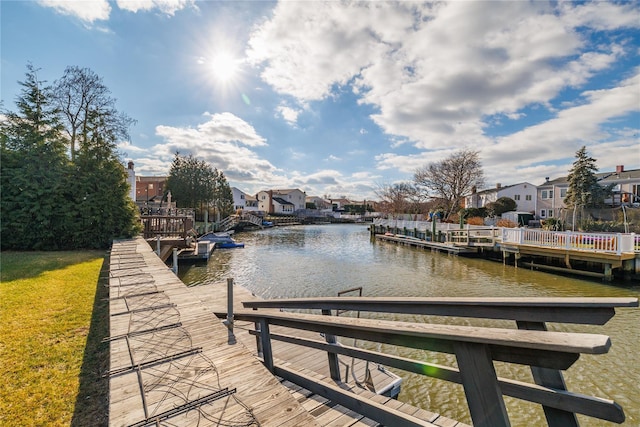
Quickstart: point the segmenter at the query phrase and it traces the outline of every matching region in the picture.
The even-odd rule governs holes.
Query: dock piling
[[[234,321],[233,308],[233,288],[234,278],[227,278],[227,318],[225,322],[226,326],[228,327],[231,332],[233,332]]]
[[[178,273],[178,257],[177,248],[174,247],[173,250],[173,264],[172,269],[175,275],[179,274]]]

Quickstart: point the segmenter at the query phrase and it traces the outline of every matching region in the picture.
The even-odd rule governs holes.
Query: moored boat
[[[198,238],[198,241],[207,241],[215,243],[215,247],[220,249],[235,248],[244,248],[244,243],[237,242],[232,238],[230,233],[226,232],[210,232],[205,234],[204,234]]]

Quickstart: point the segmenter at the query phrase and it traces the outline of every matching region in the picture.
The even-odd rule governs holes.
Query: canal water
[[[216,250],[207,264],[181,268],[180,277],[189,286],[223,282],[229,278],[262,298],[334,296],[341,290],[362,286],[364,296],[425,297],[543,297],[582,296],[605,297],[640,297],[640,284],[618,285],[567,277],[505,265],[500,262],[454,256],[385,243],[372,241],[365,225],[312,225],[274,228],[237,234],[235,239],[245,243],[245,249]],[[624,408],[626,416],[625,426],[640,426],[640,308],[623,308],[617,310],[616,316],[604,326],[590,326],[549,324],[549,330],[600,333],[611,336],[612,348],[606,355],[583,355],[564,375],[569,390],[614,400]],[[396,370],[404,379],[399,400],[467,423],[471,423],[462,386]],[[514,426],[546,425],[543,412],[537,405],[506,397],[507,410]],[[426,322],[432,320],[453,324],[514,328],[513,321],[458,319],[399,315],[367,314],[366,317]],[[424,361],[455,366],[454,356],[375,344],[366,345],[359,342],[359,346]],[[495,364],[499,376],[531,382],[531,374],[527,368],[504,364]],[[580,426],[612,426],[616,424],[579,416]],[[355,373],[362,378],[365,373]]]

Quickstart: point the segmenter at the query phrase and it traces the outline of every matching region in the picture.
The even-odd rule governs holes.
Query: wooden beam
[[[603,325],[614,316],[616,307],[638,307],[638,299],[625,297],[603,298],[589,298],[585,297],[573,298],[413,298],[361,297],[328,297],[326,298],[300,298],[252,301],[242,302],[245,308],[263,308],[352,310],[397,313],[467,317],[562,323],[595,324]]]

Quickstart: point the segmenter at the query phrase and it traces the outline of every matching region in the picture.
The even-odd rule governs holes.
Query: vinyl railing
[[[617,233],[599,233],[577,232],[566,231],[564,232],[520,228],[516,229],[506,228],[502,228],[502,243],[506,244],[510,243],[524,245],[530,245],[571,250],[579,250],[583,251],[613,253],[617,254],[640,251],[640,243],[637,236],[633,233],[629,234]]]

